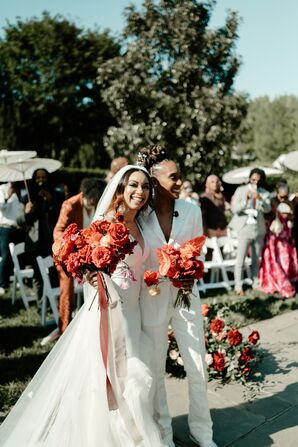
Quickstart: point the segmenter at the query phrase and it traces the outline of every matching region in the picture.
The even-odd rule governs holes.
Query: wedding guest
[[[218,176],[214,175],[209,175],[206,180],[205,185],[205,192],[200,195],[200,203],[201,207],[204,231],[204,234],[209,237],[217,237],[226,236],[227,232],[227,220],[225,215],[226,207],[226,203],[221,182]]]
[[[121,156],[112,160],[111,164],[110,165],[110,170],[107,175],[106,178],[106,182],[109,182],[118,171],[123,167],[127,165],[128,165],[128,159],[125,157]]]
[[[96,210],[95,219],[102,219],[103,215],[120,212],[124,214],[124,222],[117,225],[118,232],[126,224],[131,230],[131,241],[137,240],[139,244],[131,255],[127,255],[111,277],[104,273],[100,274],[105,289],[97,297],[97,289],[86,283],[86,301],[76,316],[52,350],[10,413],[0,427],[0,446],[5,447],[25,446],[36,447],[63,446],[80,447],[101,445],[105,447],[168,447],[161,442],[158,429],[153,420],[151,396],[152,374],[139,357],[148,355],[148,340],[141,329],[139,316],[139,291],[141,282],[142,260],[147,256],[143,238],[136,221],[137,216],[147,204],[150,196],[150,179],[147,171],[138,166],[128,166],[120,170],[108,185]],[[118,275],[125,268],[126,262],[136,272],[136,281],[131,281],[131,287],[126,291],[127,275]],[[101,332],[102,322],[107,315],[108,321],[105,332]],[[102,307],[102,301],[109,297],[108,306]],[[130,319],[128,324],[124,324],[128,316]],[[112,282],[117,275],[116,285]]]
[[[72,223],[76,223],[79,229],[88,227],[92,221],[97,204],[104,187],[104,182],[97,178],[84,178],[81,183],[80,188],[80,192],[76,195],[71,197],[63,202],[60,213],[53,231],[53,238],[55,242],[59,240],[67,226]],[[71,321],[74,304],[74,289],[73,278],[66,275],[62,268],[58,266],[57,268],[59,276],[60,291],[59,302],[59,325],[60,333],[63,333]]]
[[[292,205],[289,198],[289,186],[286,180],[285,179],[280,181],[279,181],[276,186],[276,190],[274,194],[272,195],[270,200],[271,204],[271,209],[270,213],[266,214],[264,216],[268,226],[269,227],[271,223],[276,217],[277,212],[277,208],[280,203],[286,203],[291,207],[293,206]]]
[[[216,446],[212,439],[212,422],[209,409],[207,395],[207,374],[205,362],[205,351],[204,336],[200,300],[197,288],[193,280],[184,286],[192,291],[191,305],[189,309],[174,306],[178,291],[168,280],[160,285],[161,293],[155,299],[151,296],[149,290],[144,284],[141,291],[141,305],[143,329],[153,343],[154,347],[154,372],[156,384],[154,402],[154,414],[161,431],[163,441],[167,446],[174,447],[172,425],[167,404],[165,384],[165,367],[168,345],[168,329],[169,323],[174,332],[188,378],[189,394],[189,412],[188,421],[191,439],[202,447]],[[156,250],[166,244],[172,245],[181,244],[193,238],[203,234],[202,221],[200,207],[179,199],[181,186],[180,171],[176,163],[169,158],[165,149],[159,146],[148,146],[140,150],[137,159],[137,163],[147,168],[151,175],[153,186],[153,208],[150,213],[139,218],[145,240],[149,247],[150,253],[147,263],[148,270],[158,270],[159,265]]]
[[[37,264],[36,257],[39,256],[46,257],[52,253],[53,235],[53,230],[59,214],[61,203],[59,196],[52,184],[50,175],[46,169],[36,169],[33,174],[29,190],[30,195],[24,196],[24,210],[17,216],[17,223],[21,226],[25,227],[25,261],[26,265],[31,265],[34,271],[33,286],[39,300],[42,297],[43,287],[43,281]],[[55,269],[51,269],[50,278],[53,286],[58,285],[58,278]]]
[[[262,260],[259,273],[260,283],[260,289],[269,294],[277,292],[284,297],[293,297],[296,293],[296,284],[298,280],[298,262],[296,249],[294,239],[292,235],[293,220],[292,208],[286,203],[281,203],[277,206],[276,213],[276,217],[272,222],[267,236],[265,241]]]
[[[0,258],[1,256],[0,265],[0,296],[4,295],[8,290],[10,274],[11,276],[13,269],[13,265],[9,247],[9,242],[16,242],[17,226],[16,218],[23,208],[18,196],[18,190],[15,183],[7,183],[0,185]]]
[[[186,200],[186,201],[195,205],[199,205],[199,198],[198,194],[193,191],[192,185],[190,181],[189,180],[185,180],[182,184],[179,198],[182,199]]]
[[[249,184],[240,186],[236,190],[232,202],[232,210],[234,215],[229,225],[232,230],[237,234],[238,240],[238,244],[234,275],[235,277],[235,292],[242,297],[244,294],[242,283],[242,272],[246,255],[250,246],[251,248],[251,269],[253,284],[253,288],[258,288],[258,277],[260,257],[262,250],[266,229],[265,224],[264,213],[268,213],[271,209],[270,198],[270,193],[264,187],[266,176],[264,170],[257,168],[251,170],[249,177]]]

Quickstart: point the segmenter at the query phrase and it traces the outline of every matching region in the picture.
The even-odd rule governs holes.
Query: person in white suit
[[[188,420],[191,439],[202,447],[214,447],[212,425],[207,396],[207,375],[205,363],[205,354],[204,335],[200,299],[196,284],[191,282],[192,293],[191,305],[189,309],[181,307],[176,309],[174,305],[178,290],[168,280],[160,285],[161,293],[156,297],[151,296],[148,289],[144,284],[141,291],[141,306],[143,330],[150,338],[154,344],[154,362],[153,367],[156,380],[156,386],[154,402],[154,416],[160,428],[163,442],[170,447],[174,447],[171,419],[167,404],[165,384],[165,366],[168,344],[168,329],[169,323],[174,332],[184,364],[188,379],[189,391],[189,413]],[[147,263],[148,269],[157,270],[159,266],[156,249],[166,244],[181,244],[193,238],[203,234],[202,221],[200,208],[183,200],[178,200],[181,186],[180,173],[176,163],[168,159],[165,149],[158,146],[150,146],[141,149],[137,157],[137,163],[147,168],[151,175],[154,190],[153,209],[145,216],[139,218],[145,240],[151,250]]]

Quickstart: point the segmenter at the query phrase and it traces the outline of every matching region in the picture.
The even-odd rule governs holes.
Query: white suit
[[[153,298],[149,293],[149,288],[143,283],[141,294],[141,308],[143,329],[154,343],[154,371],[156,378],[156,388],[154,406],[154,416],[160,427],[164,442],[170,446],[174,446],[172,439],[171,419],[168,411],[164,378],[165,374],[165,366],[168,344],[167,335],[169,323],[172,326],[186,370],[189,384],[189,399],[190,403],[188,423],[191,433],[200,443],[201,447],[208,447],[216,445],[212,442],[212,423],[209,410],[206,387],[207,375],[205,364],[205,355],[204,336],[199,293],[195,284],[193,290],[190,309],[182,308],[174,308],[174,304],[178,290],[168,280],[160,284],[161,294]],[[139,218],[145,240],[150,249],[150,253],[147,263],[147,269],[158,270],[159,265],[156,253],[156,249],[166,244],[181,244],[193,238],[203,234],[201,212],[200,208],[183,200],[176,200],[174,217],[169,241],[166,241],[156,215],[153,211],[146,217]]]

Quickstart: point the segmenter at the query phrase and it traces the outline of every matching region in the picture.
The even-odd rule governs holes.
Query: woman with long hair
[[[109,297],[108,306],[101,307],[102,293],[97,300],[97,290],[88,283],[85,288],[85,303],[56,344],[0,428],[0,446],[7,447],[93,447],[100,445],[107,447],[165,447],[161,441],[158,429],[152,417],[151,391],[152,379],[150,371],[141,360],[141,355],[150,345],[141,330],[139,302],[142,268],[147,253],[136,218],[146,206],[150,197],[150,177],[144,168],[130,165],[123,168],[116,174],[106,188],[96,210],[94,221],[108,215],[112,218],[119,211],[124,217],[124,224],[129,228],[131,237],[138,242],[133,254],[127,255],[124,261],[134,270],[135,279],[127,290],[127,278],[120,274],[121,267],[118,263],[117,269],[111,277],[103,273],[105,288]],[[102,323],[108,324],[102,333]]]

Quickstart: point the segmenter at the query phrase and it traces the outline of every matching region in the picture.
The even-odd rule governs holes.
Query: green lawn
[[[36,304],[32,304],[27,312],[19,300],[16,305],[12,305],[10,296],[0,297],[0,338],[1,342],[0,359],[0,416],[4,417],[8,410],[16,401],[28,382],[32,377],[53,345],[49,344],[45,347],[40,346],[41,339],[51,331],[53,327],[42,328]],[[283,299],[277,296],[267,296],[258,292],[247,291],[246,298],[236,297],[232,292],[228,294],[215,291],[202,296],[202,301],[211,304],[228,305],[237,322],[241,321],[244,325],[256,321],[269,318],[282,312],[298,309],[298,294],[295,298]]]

